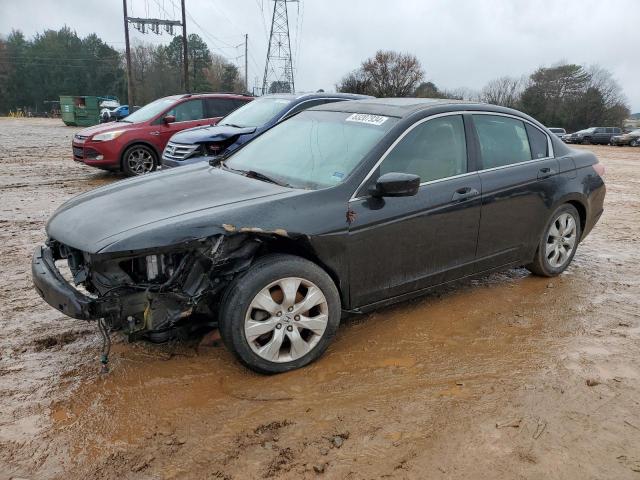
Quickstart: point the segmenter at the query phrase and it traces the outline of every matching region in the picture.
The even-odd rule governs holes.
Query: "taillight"
[[[600,163],[597,163],[593,165],[593,167],[594,169],[599,176],[604,178],[605,174],[605,169],[604,165]]]

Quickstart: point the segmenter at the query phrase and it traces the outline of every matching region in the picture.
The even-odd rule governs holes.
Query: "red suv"
[[[155,170],[168,140],[177,132],[193,127],[216,124],[225,115],[254,99],[250,96],[230,94],[186,94],[166,97],[153,101],[119,121],[87,128],[75,134],[72,143],[74,160],[92,166],[109,170],[120,170],[131,176],[144,174]]]

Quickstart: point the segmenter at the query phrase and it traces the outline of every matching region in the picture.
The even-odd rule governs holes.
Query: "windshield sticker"
[[[344,178],[344,173],[342,172],[334,172],[332,176],[332,178],[340,181]]]
[[[379,126],[383,124],[389,117],[367,114],[355,113],[345,119],[347,120],[345,121],[364,123]]]
[[[286,104],[290,103],[290,100],[284,99],[279,99],[275,100],[275,103],[282,104]]]

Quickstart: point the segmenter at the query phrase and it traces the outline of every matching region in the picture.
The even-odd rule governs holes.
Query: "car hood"
[[[77,249],[90,253],[113,253],[164,247],[221,233],[235,225],[261,222],[262,227],[278,230],[278,220],[277,209],[264,203],[304,194],[308,191],[288,188],[254,179],[203,164],[168,170],[114,183],[83,194],[68,201],[58,208],[47,224],[47,233],[50,238]]]
[[[236,127],[225,125],[217,125],[185,130],[174,135],[171,139],[172,142],[178,143],[193,144],[214,141],[222,141],[235,136],[252,134],[256,131],[257,127]]]
[[[103,133],[118,130],[129,127],[135,124],[124,122],[109,122],[111,123],[100,124],[86,128],[78,132],[77,131],[77,135],[88,137],[95,135],[99,133]]]

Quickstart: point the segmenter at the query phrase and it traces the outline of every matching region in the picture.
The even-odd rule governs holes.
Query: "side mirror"
[[[173,115],[167,115],[163,117],[163,122],[166,124],[172,123],[176,121],[176,117]]]
[[[390,172],[379,177],[375,185],[370,186],[368,191],[371,196],[376,197],[393,197],[412,196],[417,194],[420,186],[420,177],[413,174]]]

